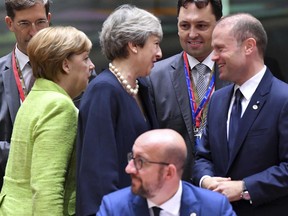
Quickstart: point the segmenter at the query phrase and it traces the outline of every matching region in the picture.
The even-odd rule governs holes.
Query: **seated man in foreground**
[[[157,216],[161,210],[161,215],[178,215],[182,216],[193,215],[199,215],[203,216],[207,215],[222,216],[235,215],[227,198],[220,194],[193,186],[189,183],[181,181],[181,178],[187,155],[185,142],[179,133],[170,129],[159,129],[146,132],[139,136],[136,140],[133,147],[133,152],[128,154],[128,164],[126,168],[126,172],[131,175],[132,182],[131,186],[104,196],[99,210],[96,216],[110,215],[127,215],[148,216],[146,215]]]

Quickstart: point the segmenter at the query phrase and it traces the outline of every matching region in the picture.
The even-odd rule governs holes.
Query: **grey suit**
[[[148,79],[148,82],[152,100],[156,110],[156,114],[159,122],[160,128],[170,128],[175,130],[180,133],[186,142],[188,155],[187,161],[187,165],[184,171],[183,178],[181,179],[191,182],[191,172],[194,161],[194,155],[195,151],[194,146],[194,137],[192,119],[191,111],[188,92],[186,83],[186,79],[184,71],[184,67],[183,52],[182,52],[169,58],[163,60],[156,63]],[[215,67],[215,88],[216,90],[228,84],[228,83],[218,79],[218,67]]]
[[[10,142],[14,121],[18,110],[20,106],[20,99],[15,79],[12,68],[12,53],[9,54],[1,58],[0,59],[0,189],[2,186],[4,173],[9,151],[10,146]]]

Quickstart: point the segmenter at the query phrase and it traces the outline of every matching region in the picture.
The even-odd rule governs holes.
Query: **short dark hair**
[[[179,15],[180,9],[181,7],[185,7],[184,8],[188,5],[186,4],[195,3],[198,8],[202,8],[207,6],[210,1],[212,7],[213,13],[215,16],[217,21],[220,20],[223,15],[222,8],[223,10],[222,1],[223,0],[178,0],[177,11],[177,16]]]
[[[50,9],[50,4],[51,4],[50,0],[5,0],[5,5],[7,16],[8,16],[13,20],[15,17],[15,11],[18,11],[26,9],[32,7],[36,4],[43,4],[45,7],[46,15],[48,18],[48,14]]]

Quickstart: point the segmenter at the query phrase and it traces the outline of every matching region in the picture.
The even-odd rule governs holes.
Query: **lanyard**
[[[194,132],[198,132],[199,129],[201,124],[201,119],[203,111],[209,100],[214,88],[215,79],[215,75],[212,70],[213,74],[210,81],[209,86],[206,92],[204,97],[200,103],[199,101],[199,105],[197,108],[197,104],[195,98],[196,89],[194,86],[195,91],[193,91],[193,87],[191,77],[188,60],[186,51],[183,53],[184,63],[184,69],[186,77],[186,81],[188,92],[190,105],[192,113],[192,120],[194,128]]]
[[[16,83],[20,97],[20,98],[22,102],[23,103],[25,99],[26,93],[26,87],[24,82],[24,78],[20,69],[19,64],[17,64],[17,60],[15,55],[15,51],[13,52],[12,53],[12,66],[14,75],[16,82]]]

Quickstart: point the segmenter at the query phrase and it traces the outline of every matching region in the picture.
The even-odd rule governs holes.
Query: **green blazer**
[[[17,114],[11,140],[11,147],[6,168],[3,187],[0,196],[0,215],[39,215],[43,216],[48,215],[58,216],[75,214],[75,201],[76,197],[75,186],[76,188],[75,175],[76,169],[75,144],[77,128],[78,112],[71,99],[65,91],[54,82],[44,79],[37,79],[30,93],[21,106]]]

